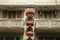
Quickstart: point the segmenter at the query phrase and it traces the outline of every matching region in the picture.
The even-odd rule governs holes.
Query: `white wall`
[[[56,3],[56,0],[0,0],[0,4],[6,4],[10,5],[8,4],[13,5],[27,5],[28,3],[28,5],[32,4],[37,5],[55,5]],[[57,2],[59,2],[60,4],[60,0],[57,0]]]

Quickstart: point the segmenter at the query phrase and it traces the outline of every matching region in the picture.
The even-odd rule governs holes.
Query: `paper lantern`
[[[34,16],[35,14],[35,12],[31,10],[27,10],[29,11],[26,11],[26,16]]]
[[[26,24],[27,26],[32,27],[34,24],[34,22],[32,21],[27,21]]]
[[[34,33],[31,31],[30,31],[25,34],[29,37],[32,37]]]

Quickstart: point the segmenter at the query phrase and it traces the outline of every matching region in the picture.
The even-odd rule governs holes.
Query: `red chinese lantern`
[[[26,24],[27,26],[32,27],[34,24],[34,22],[32,21],[27,21]]]
[[[32,10],[28,10],[27,12],[26,10],[26,16],[34,16],[35,14],[36,13]]]
[[[31,31],[30,31],[26,33],[27,36],[32,37],[34,33]]]

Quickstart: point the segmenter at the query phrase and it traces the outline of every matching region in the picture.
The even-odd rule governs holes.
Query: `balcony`
[[[60,19],[39,19],[35,21],[36,25],[36,28],[40,28],[38,27],[43,28],[59,28],[60,26]]]
[[[6,28],[14,27],[18,27],[23,28],[23,20],[19,19],[21,20],[17,19],[0,19],[0,27],[8,27]]]

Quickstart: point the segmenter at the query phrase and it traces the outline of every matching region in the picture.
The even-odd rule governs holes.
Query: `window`
[[[3,18],[13,19],[18,18],[22,18],[23,16],[21,9],[20,11],[12,10],[6,11],[8,10],[4,10],[3,13]]]
[[[8,18],[16,18],[16,11],[8,11]]]
[[[55,11],[38,11],[38,18],[56,18],[56,14]]]
[[[3,18],[7,18],[7,11],[3,11]]]
[[[17,11],[17,18],[22,18],[23,16],[22,11]]]

